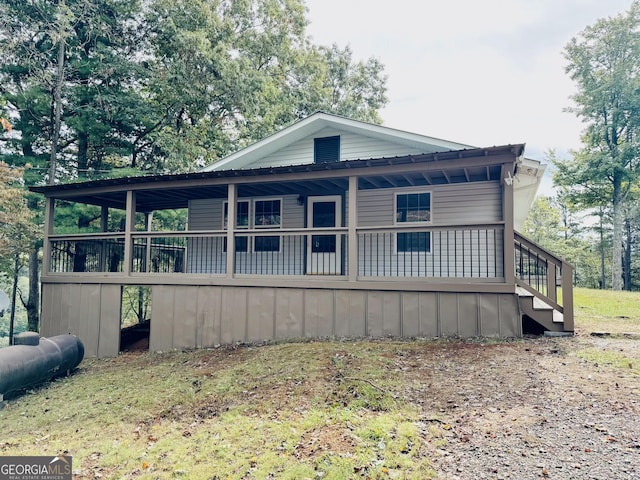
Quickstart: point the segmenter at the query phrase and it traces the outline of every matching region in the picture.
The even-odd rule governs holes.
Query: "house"
[[[82,338],[88,356],[114,356],[120,351],[122,292],[126,286],[142,286],[151,292],[150,350],[201,347],[238,342],[313,337],[422,337],[461,336],[517,337],[529,331],[573,332],[571,266],[518,234],[546,166],[523,156],[524,144],[478,148],[318,112],[196,173],[103,180],[31,188],[46,196],[46,231],[43,261],[41,335],[48,336],[70,332]],[[56,207],[71,202],[92,205],[101,221],[100,231],[67,234],[56,223]],[[153,231],[152,212],[181,209],[188,210],[188,228],[180,231]],[[123,217],[122,228],[107,228],[116,214]]]

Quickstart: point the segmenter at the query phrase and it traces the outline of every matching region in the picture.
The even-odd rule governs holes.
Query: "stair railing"
[[[527,239],[518,232],[514,232],[515,264],[516,284],[563,314],[565,331],[574,331],[573,301],[573,266],[535,243]]]

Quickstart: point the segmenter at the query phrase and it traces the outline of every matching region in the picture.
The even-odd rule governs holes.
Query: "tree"
[[[12,303],[9,336],[12,343],[19,274],[25,259],[28,255],[34,240],[37,236],[38,230],[33,220],[33,212],[28,208],[23,187],[22,170],[11,168],[4,162],[0,162],[0,257],[4,264],[2,270],[11,274],[13,283],[11,301]],[[35,326],[29,325],[30,329]]]
[[[250,0],[239,2],[196,0],[153,0],[145,20],[149,28],[150,64],[153,74],[149,89],[149,98],[166,118],[163,124],[149,135],[155,148],[142,155],[139,160],[155,171],[182,171],[213,162],[231,152],[265,137],[287,125],[318,110],[336,113],[367,121],[379,122],[378,110],[386,104],[386,79],[379,61],[354,62],[349,48],[319,47],[311,44],[305,32],[307,22],[303,0]]]
[[[584,146],[571,161],[556,162],[557,172],[555,179],[558,184],[569,186],[586,207],[612,207],[613,244],[611,261],[612,267],[612,288],[617,291],[623,288],[622,264],[623,258],[624,206],[632,186],[637,182],[640,171],[640,117],[638,113],[640,109],[640,3],[634,2],[628,12],[611,18],[603,19],[588,27],[578,36],[572,39],[565,49],[565,56],[569,62],[567,71],[578,87],[578,92],[573,98],[577,107],[571,109],[588,125],[582,137]]]

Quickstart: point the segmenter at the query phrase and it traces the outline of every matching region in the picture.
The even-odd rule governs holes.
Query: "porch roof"
[[[126,206],[126,191],[136,191],[136,210],[142,212],[167,209],[187,208],[189,200],[208,198],[223,198],[227,196],[227,185],[231,183],[238,185],[238,196],[243,197],[294,194],[305,195],[317,194],[320,190],[325,194],[339,193],[347,189],[349,176],[355,175],[359,177],[358,189],[422,186],[495,180],[499,180],[502,174],[502,165],[509,162],[507,155],[514,163],[524,152],[524,144],[467,149],[416,155],[304,165],[235,170],[226,170],[164,175],[153,175],[30,187],[30,191],[41,193],[48,197],[124,210]]]

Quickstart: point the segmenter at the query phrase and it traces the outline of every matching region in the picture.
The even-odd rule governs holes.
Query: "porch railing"
[[[516,284],[558,311],[563,313],[565,330],[573,332],[573,266],[554,255],[542,247],[527,239],[518,232],[514,232],[515,265],[516,269]]]
[[[504,227],[500,225],[476,225],[456,227],[395,227],[368,229],[358,228],[358,272],[360,276],[371,277],[414,277],[500,279],[504,279],[504,264],[503,260],[504,242]]]
[[[423,226],[399,225],[387,227],[360,227],[356,229],[356,246],[352,251],[349,247],[349,230],[345,227],[321,229],[238,230],[234,236],[234,274],[291,276],[312,275],[331,275],[335,277],[347,277],[349,273],[349,251],[358,256],[353,264],[359,278],[367,279],[400,277],[459,278],[498,281],[504,278],[504,227],[500,224],[462,226]],[[131,272],[149,274],[227,275],[227,231],[132,232]],[[50,239],[51,260],[49,266],[50,273],[84,272],[125,273],[125,236],[121,233],[66,236],[56,235]]]

